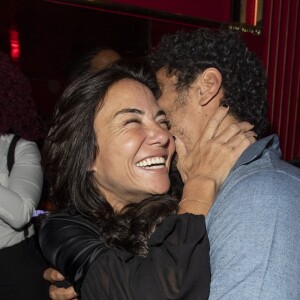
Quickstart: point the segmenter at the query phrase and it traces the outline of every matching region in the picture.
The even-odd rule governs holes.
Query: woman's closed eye
[[[160,123],[162,127],[164,127],[169,130],[171,129],[171,122],[167,119],[162,119],[164,120],[160,120],[159,123]]]
[[[137,118],[131,118],[124,121],[124,126],[125,126],[132,123],[136,123],[140,124],[141,122],[141,120]]]
[[[171,124],[169,120],[167,119],[163,119],[155,121],[162,127],[168,130],[170,130],[171,126]],[[142,123],[141,119],[137,118],[131,118],[124,121],[124,126],[131,124],[138,123],[136,124],[140,124]]]

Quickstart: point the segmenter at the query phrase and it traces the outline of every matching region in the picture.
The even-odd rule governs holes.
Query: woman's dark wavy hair
[[[259,138],[264,135],[268,126],[267,113],[266,78],[263,66],[254,53],[249,50],[237,31],[231,30],[214,30],[201,28],[194,31],[184,32],[179,32],[164,36],[158,46],[153,51],[150,58],[156,71],[165,66],[169,76],[177,75],[178,79],[177,91],[182,91],[188,88],[205,69],[213,67],[219,70],[223,77],[222,86],[224,93],[222,104],[228,104],[230,108],[230,113],[239,120],[247,121],[255,125],[255,130]]]
[[[87,73],[79,77],[67,87],[56,107],[52,126],[48,136],[45,141],[42,154],[44,170],[50,185],[51,194],[58,209],[69,207],[86,216],[99,225],[101,237],[109,247],[116,246],[139,255],[146,255],[148,250],[148,240],[157,225],[168,215],[176,212],[177,206],[177,200],[169,195],[156,196],[145,200],[140,203],[127,205],[121,212],[115,213],[99,190],[94,174],[90,169],[98,153],[102,149],[100,144],[98,148],[94,128],[94,120],[97,113],[103,107],[103,100],[112,85],[123,79],[131,79],[145,84],[157,97],[159,92],[155,76],[145,63],[137,62],[119,62],[103,70]]]

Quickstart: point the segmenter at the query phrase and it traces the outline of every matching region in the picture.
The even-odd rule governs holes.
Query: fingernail
[[[60,274],[57,274],[57,279],[59,280],[63,280],[64,278],[64,276]]]

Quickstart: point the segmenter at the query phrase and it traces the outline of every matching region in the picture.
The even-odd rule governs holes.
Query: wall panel
[[[268,86],[270,106],[269,109],[269,115],[271,123],[271,131],[279,134],[284,159],[289,159],[300,157],[300,126],[299,93],[300,63],[299,55],[300,51],[299,46],[300,42],[299,17],[299,0],[293,0],[288,1],[282,0],[274,1],[270,0],[266,0],[265,7],[263,37],[265,40],[263,57],[266,68],[268,79]]]

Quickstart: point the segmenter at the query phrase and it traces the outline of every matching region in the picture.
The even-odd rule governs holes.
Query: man
[[[221,129],[238,121],[247,121],[253,124],[259,140],[245,151],[229,175],[206,219],[207,227],[211,248],[210,252],[212,276],[210,299],[279,299],[300,299],[300,174],[299,170],[280,160],[279,139],[274,135],[263,138],[267,125],[266,112],[266,97],[265,78],[263,67],[254,54],[249,51],[241,39],[234,32],[218,32],[202,29],[196,31],[165,36],[152,56],[153,63],[157,70],[157,77],[162,90],[162,95],[159,101],[160,106],[168,113],[171,120],[173,134],[182,138],[188,151],[192,149],[208,120],[220,105],[226,104],[230,107],[229,116],[224,119]]]
[[[192,150],[209,119],[220,105],[229,105],[230,113],[219,128],[219,132],[231,124],[244,120],[253,124],[259,140],[246,150],[232,170],[220,191],[216,200],[206,219],[211,249],[210,253],[212,276],[210,299],[265,299],[286,299],[291,300],[300,298],[300,173],[298,169],[280,160],[280,152],[278,138],[274,135],[263,138],[267,127],[266,83],[263,66],[235,32],[211,31],[203,28],[195,31],[165,36],[151,56],[162,92],[159,103],[168,114],[172,124],[173,134],[181,138],[188,152]]]

